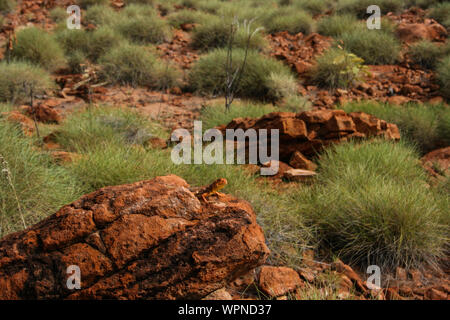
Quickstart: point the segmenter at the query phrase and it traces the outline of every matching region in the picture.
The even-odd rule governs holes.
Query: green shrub
[[[426,40],[422,40],[412,45],[409,49],[408,53],[412,61],[424,67],[429,69],[433,69],[436,65],[442,54],[442,48],[437,46],[433,42]]]
[[[186,9],[183,9],[170,14],[167,17],[168,20],[170,25],[177,28],[184,24],[202,24],[208,20],[213,18],[213,16],[208,14],[203,13],[198,11]]]
[[[85,192],[97,190],[103,187],[130,183],[145,180],[151,177],[151,165],[148,161],[144,162],[145,156],[145,150],[141,148],[137,148],[133,146],[122,146],[111,143],[102,143],[86,153],[84,158],[80,159],[70,166],[72,173],[82,185]]]
[[[363,19],[369,15],[366,12],[368,7],[375,4],[379,6],[381,10],[381,14],[384,15],[390,12],[399,12],[403,7],[403,0],[379,0],[375,2],[371,0],[339,0],[337,6],[337,12],[341,14],[342,13],[347,13],[355,15],[359,18]]]
[[[438,64],[437,69],[437,76],[441,87],[440,89],[443,95],[448,99],[450,99],[450,55],[448,55]]]
[[[50,11],[50,17],[54,22],[59,23],[65,20],[68,16],[67,11],[60,7],[56,7]]]
[[[29,100],[29,93],[24,88],[24,83],[32,85],[35,94],[41,94],[50,89],[53,88],[54,84],[51,79],[49,74],[44,70],[36,66],[34,66],[24,62],[15,62],[8,64],[4,62],[0,62],[0,101],[5,101],[13,103],[21,103]]]
[[[87,53],[89,58],[93,61],[97,61],[99,57],[105,54],[113,48],[119,46],[124,43],[125,40],[110,27],[104,26],[97,29],[93,32],[89,34],[88,43]]]
[[[298,7],[304,10],[305,10],[313,15],[316,15],[321,14],[334,7],[334,1],[332,0],[293,0],[292,3],[295,7]]]
[[[0,12],[8,12],[13,11],[16,5],[16,1],[12,0],[0,0]]]
[[[87,23],[93,24],[99,26],[116,24],[120,17],[120,14],[110,7],[105,5],[95,5],[88,8],[85,14],[84,19]]]
[[[80,7],[84,9],[86,9],[91,6],[98,5],[107,5],[109,4],[109,0],[78,0],[77,2]]]
[[[279,106],[281,110],[279,111],[292,112],[297,113],[310,110],[312,106],[312,104],[310,100],[306,97],[296,94],[297,95],[293,95],[285,97],[278,105]]]
[[[279,77],[283,77],[285,82],[295,82],[288,67],[276,60],[261,55],[257,52],[249,50],[248,54],[247,63],[243,72],[242,77],[238,85],[236,94],[241,97],[274,100],[278,97],[271,95],[272,76],[276,75]],[[207,94],[217,94],[223,93],[223,88],[226,82],[226,72],[227,50],[223,49],[217,49],[200,58],[192,69],[189,75],[189,80],[191,87],[200,93]],[[233,52],[233,72],[235,72],[236,68],[241,66],[244,59],[245,53],[243,49],[235,49]]]
[[[144,4],[130,4],[125,7],[121,12],[121,16],[124,17],[132,18],[143,17],[157,17],[157,13],[156,9],[152,6]]]
[[[27,227],[54,213],[62,206],[75,200],[81,195],[79,185],[66,169],[52,164],[50,157],[38,151],[29,138],[24,137],[20,129],[0,118],[0,156],[6,160],[7,165],[0,160],[0,216],[0,237],[23,229],[22,214]],[[8,170],[12,185],[7,180],[6,172],[1,170]],[[17,202],[20,204],[20,210]]]
[[[192,44],[194,48],[205,50],[210,50],[216,48],[221,48],[226,47],[229,41],[231,32],[231,22],[218,18],[214,18],[195,28],[195,29],[192,35]],[[240,48],[246,48],[248,41],[248,34],[242,26],[236,30],[233,46]],[[253,36],[251,37],[249,47],[252,49],[257,49],[261,50],[266,46],[266,42],[260,32],[258,32]]]
[[[84,69],[81,64],[86,64],[88,60],[87,56],[84,52],[79,50],[76,50],[70,53],[71,54],[66,55],[68,67],[71,72],[76,73],[82,73]]]
[[[155,15],[147,16],[139,16],[133,17],[124,17],[118,22],[117,29],[123,36],[135,42],[140,43],[161,43],[171,38],[171,32],[169,27],[165,21]]]
[[[55,35],[56,40],[67,55],[69,55],[75,51],[81,51],[85,53],[89,51],[89,33],[84,30],[80,29],[69,29],[65,28],[58,31]]]
[[[13,49],[12,54],[16,59],[29,61],[39,65],[50,71],[54,71],[65,66],[65,60],[63,51],[59,45],[51,35],[40,29],[33,27],[20,30],[17,34],[17,42]]]
[[[364,60],[351,53],[350,53],[338,48],[331,48],[326,51],[320,56],[317,59],[315,64],[310,72],[312,82],[322,87],[327,87],[332,89],[341,88],[347,88],[353,85],[357,81],[361,79],[367,72],[366,68],[363,64]]]
[[[340,38],[343,42],[345,49],[364,59],[367,64],[394,64],[398,61],[401,47],[399,42],[392,34],[379,30],[370,30],[362,28],[358,28],[351,32],[344,33]]]
[[[317,30],[320,34],[328,36],[335,37],[339,36],[347,32],[350,32],[361,25],[358,19],[352,15],[347,14],[345,15],[335,15],[330,17],[326,16],[320,19],[318,23]]]
[[[156,66],[160,63],[155,56],[142,47],[136,45],[124,44],[114,48],[99,59],[99,63],[102,67],[102,74],[109,82],[135,86],[146,86],[156,88],[162,83],[175,84],[177,80],[178,73],[171,70],[166,72],[161,66]],[[161,76],[167,77],[161,80]]]
[[[347,104],[343,107],[346,112],[355,112],[362,111],[373,115],[388,122],[395,123],[400,129],[402,136],[402,140],[405,140],[419,147],[422,153],[426,153],[440,147],[450,144],[450,135],[448,135],[450,128],[450,108],[441,106],[431,106],[419,104],[412,104],[404,106],[397,106],[367,101],[368,102],[352,103]]]
[[[433,19],[434,19],[448,28],[450,27],[449,23],[450,21],[450,3],[448,2],[443,2],[445,3],[440,3],[433,6],[430,10],[427,16]]]
[[[419,163],[417,154],[409,147],[403,144],[381,141],[341,144],[327,149],[320,157],[317,189],[310,193],[310,199],[303,210],[316,228],[324,246],[331,249],[333,253],[347,261],[359,263],[365,266],[374,264],[394,271],[397,266],[414,267],[434,262],[443,255],[443,249],[446,242],[446,227],[440,223],[446,213],[437,205],[438,197],[427,188],[425,174]]]
[[[124,1],[126,5],[135,4],[141,4],[152,5],[154,2],[154,0],[126,0]]]
[[[143,145],[145,139],[157,135],[161,135],[163,131],[160,127],[148,121],[138,113],[130,109],[113,107],[99,106],[101,107],[93,107],[70,114],[64,121],[56,136],[57,142],[67,150],[80,153],[85,153],[96,148],[96,146],[106,142],[113,142],[120,145],[129,145],[134,144]]]
[[[300,32],[307,34],[311,32],[314,21],[310,15],[307,12],[290,7],[283,7],[280,9],[275,11],[271,14],[264,18],[263,24],[266,29],[267,33],[275,33],[283,31],[287,31],[291,34],[296,34]]]

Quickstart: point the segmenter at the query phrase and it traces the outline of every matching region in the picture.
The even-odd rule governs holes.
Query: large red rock
[[[200,299],[217,290],[263,263],[269,254],[262,231],[256,222],[256,216],[249,203],[225,195],[217,200],[212,199],[207,203],[200,202],[190,190],[188,184],[181,178],[172,175],[127,185],[107,187],[82,197],[73,203],[62,208],[55,214],[26,230],[9,235],[0,240],[0,299]],[[67,268],[72,265],[79,266],[81,273],[81,290],[69,290],[66,285]]]

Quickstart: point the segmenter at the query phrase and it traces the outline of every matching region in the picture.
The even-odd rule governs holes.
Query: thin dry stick
[[[25,228],[27,227],[26,224],[21,205],[14,185],[12,181],[11,172],[10,172],[8,163],[2,155],[0,155],[0,159],[1,167],[2,167],[1,174],[5,176],[6,180],[11,188],[16,201],[18,210],[24,227]]]
[[[247,40],[244,55],[244,59],[241,66],[236,68],[236,71],[232,75],[232,66],[233,46],[234,38],[236,33],[239,28],[239,23],[236,17],[235,20],[230,27],[230,35],[228,43],[227,53],[226,70],[225,99],[225,103],[226,111],[229,111],[231,105],[234,100],[236,91],[237,92],[239,83],[241,80],[247,62],[248,54],[252,37],[263,28],[257,28],[251,33],[251,26],[254,20],[255,19],[249,20],[251,21],[244,20],[244,28],[247,34]]]

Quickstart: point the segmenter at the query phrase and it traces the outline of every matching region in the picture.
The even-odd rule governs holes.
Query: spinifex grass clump
[[[271,58],[268,58],[254,51],[249,51],[246,65],[236,91],[236,96],[247,98],[255,98],[261,100],[276,100],[277,96],[273,96],[273,91],[272,82],[274,75],[282,76],[287,83],[296,83],[288,67],[282,63]],[[191,71],[189,78],[190,84],[194,90],[204,94],[223,94],[226,72],[227,50],[223,49],[217,49],[200,58]],[[234,49],[232,59],[234,73],[237,67],[235,66],[241,66],[245,56],[245,51],[242,49]]]
[[[324,52],[324,54],[318,57],[316,63],[311,71],[311,80],[319,86],[333,89],[340,88],[347,88],[352,86],[356,82],[362,79],[368,73],[367,69],[364,65],[364,60],[351,53],[339,48],[332,48]]]
[[[50,71],[54,71],[65,66],[66,62],[63,51],[56,40],[45,31],[35,27],[31,27],[20,30],[17,34],[17,40],[12,51],[12,54],[15,59],[28,61],[37,64]]]
[[[133,5],[128,6],[121,12],[119,20],[117,22],[116,30],[122,34],[126,38],[137,43],[161,43],[171,38],[171,31],[167,21],[160,18],[154,8],[150,6],[133,4]]]
[[[429,69],[433,69],[436,65],[444,52],[444,48],[438,46],[430,41],[426,40],[422,40],[412,45],[409,49],[408,53],[413,62],[418,64],[424,67]]]
[[[120,17],[120,14],[110,7],[103,5],[95,5],[88,8],[85,14],[84,18],[87,23],[90,23],[98,26],[111,25],[116,24]]]
[[[352,14],[362,19],[366,18],[370,15],[367,12],[367,8],[372,5],[376,5],[380,7],[382,16],[390,12],[399,12],[403,7],[405,1],[401,0],[379,0],[375,2],[371,0],[339,0],[337,4],[337,13],[347,13]]]
[[[5,62],[0,62],[0,101],[7,102],[14,104],[24,103],[29,101],[30,95],[26,87],[32,87],[35,94],[41,94],[48,90],[53,88],[54,84],[49,75],[46,71],[36,66],[23,62],[13,62],[9,64]]]
[[[437,68],[437,72],[438,80],[441,86],[441,89],[440,89],[442,93],[446,98],[450,100],[450,55],[448,55],[438,64]]]
[[[343,34],[339,37],[342,42],[344,48],[349,51],[364,59],[367,64],[372,64],[376,65],[385,64],[395,64],[399,59],[400,51],[401,47],[399,42],[394,35],[389,32],[384,31],[384,29],[378,30],[369,30],[365,28],[358,28],[354,30]]]
[[[19,128],[5,121],[0,118],[0,154],[3,159],[0,163],[0,196],[0,237],[23,229],[24,225],[29,226],[52,214],[62,206],[75,200],[81,195],[78,183],[64,168],[53,165],[49,156],[38,151],[28,137],[24,137]]]
[[[371,101],[365,102],[358,102],[346,104],[343,109],[347,112],[363,112],[374,115],[379,118],[395,124],[399,127],[402,135],[402,140],[406,141],[418,147],[421,153],[426,153],[440,147],[450,144],[450,108],[443,106],[435,106],[419,104],[412,104],[400,107],[395,105],[383,104]]]
[[[412,149],[404,144],[381,141],[341,144],[327,149],[321,156],[319,162],[318,183],[316,189],[309,194],[309,199],[301,210],[311,219],[312,226],[317,227],[317,235],[323,246],[347,261],[364,265],[377,265],[386,270],[391,270],[398,266],[409,267],[435,263],[442,255],[447,235],[447,228],[442,223],[444,215],[448,214],[438,203],[444,200],[426,187],[426,176],[418,161],[419,155]]]
[[[269,14],[262,18],[264,27],[268,33],[274,33],[284,31],[294,34],[301,32],[305,34],[309,34],[312,30],[313,24],[314,26],[314,21],[310,15],[306,12],[293,7],[283,7]]]
[[[12,11],[15,7],[16,5],[16,1],[14,0],[0,0],[0,12],[8,12]]]
[[[165,88],[169,88],[177,84],[180,74],[174,67],[158,60],[158,58],[144,48],[136,45],[132,45],[124,43],[108,52],[99,59],[99,63],[102,67],[102,76],[107,80],[113,83],[136,86],[145,86],[157,89]]]
[[[192,44],[195,48],[200,49],[205,51],[214,49],[215,48],[222,48],[227,46],[232,31],[230,26],[231,22],[229,19],[223,19],[218,17],[214,17],[209,19],[195,29],[192,36]],[[238,26],[233,40],[233,46],[239,48],[245,48],[247,45],[248,35],[245,26],[242,25]],[[249,44],[249,48],[254,49],[261,50],[266,46],[266,42],[260,32],[251,37]]]
[[[159,125],[149,122],[143,117],[136,112],[124,108],[102,107],[96,107],[71,114],[63,123],[56,138],[58,143],[62,145],[65,149],[76,152],[84,153],[94,148],[104,142],[111,142],[122,145],[133,144],[143,145],[145,139],[155,135],[160,135],[164,132]]]
[[[340,15],[326,16],[320,19],[318,23],[317,30],[320,34],[327,36],[336,37],[341,35],[347,32],[351,32],[356,28],[360,27],[360,21],[354,16],[350,14],[346,14],[344,15]]]
[[[91,6],[98,5],[108,5],[109,3],[109,1],[107,0],[78,0],[77,3],[81,8],[85,9]]]

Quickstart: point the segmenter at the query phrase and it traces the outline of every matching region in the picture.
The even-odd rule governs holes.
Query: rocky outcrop
[[[41,222],[23,231],[6,236],[0,242],[0,299],[199,299],[223,287],[231,281],[262,264],[269,254],[261,228],[257,225],[255,213],[247,202],[225,195],[217,199],[211,198],[209,203],[201,203],[190,190],[188,184],[181,178],[172,175],[132,184],[104,188],[84,196]],[[70,290],[67,286],[68,266],[78,266],[81,272],[81,290]]]
[[[354,138],[366,139],[368,138],[379,137],[391,140],[400,140],[400,134],[397,126],[368,114],[360,112],[345,113],[343,110],[313,110],[300,113],[277,112],[268,114],[260,118],[238,118],[234,119],[227,125],[220,128],[223,132],[227,129],[241,129],[245,130],[252,129],[279,129],[280,141],[280,160],[288,163],[296,169],[311,169],[315,166],[305,161],[300,161],[301,158],[307,160],[325,147],[335,143],[339,143]]]

